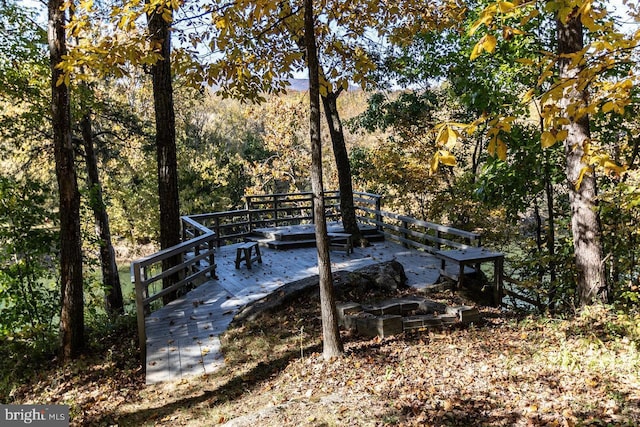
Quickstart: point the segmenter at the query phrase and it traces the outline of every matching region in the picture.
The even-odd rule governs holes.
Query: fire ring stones
[[[337,303],[337,309],[340,325],[349,330],[354,330],[361,335],[371,337],[378,336],[382,338],[408,331],[429,331],[452,325],[476,323],[480,320],[480,314],[477,308],[466,306],[448,306],[426,299],[409,298],[388,300],[379,303],[368,305],[364,305],[354,302]]]

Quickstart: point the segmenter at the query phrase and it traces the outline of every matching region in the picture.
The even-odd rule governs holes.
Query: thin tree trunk
[[[102,279],[105,295],[105,310],[112,315],[122,314],[124,310],[122,290],[115,257],[115,252],[112,244],[108,214],[103,200],[101,183],[99,177],[97,161],[94,148],[91,116],[91,112],[85,112],[81,124],[87,171],[87,182],[89,190],[90,205],[94,214],[96,234],[99,240]]]
[[[52,78],[51,82],[52,96],[51,104],[56,174],[59,192],[60,242],[60,279],[61,293],[60,338],[62,358],[66,360],[79,356],[84,346],[84,317],[82,261],[80,218],[80,194],[78,189],[74,153],[71,134],[71,121],[69,88],[64,82],[58,84],[63,72],[57,66],[67,52],[66,42],[64,1],[59,0],[48,0],[48,37]]]
[[[163,10],[160,8],[148,13],[148,24],[151,42],[161,46],[161,52],[162,58],[151,67],[155,115],[158,187],[160,215],[160,240],[161,250],[177,245],[180,241],[180,221],[177,164],[177,155],[175,129],[175,119],[170,56],[171,49],[170,32],[170,23],[163,18]],[[180,258],[172,258],[163,262],[163,271],[181,262]],[[163,281],[163,288],[171,286],[178,278],[174,276]],[[163,299],[165,303],[175,299],[175,294],[169,294]]]
[[[548,220],[547,225],[548,229],[546,235],[546,246],[549,259],[548,268],[550,276],[549,305],[549,309],[553,310],[555,306],[557,273],[556,272],[555,249],[555,218],[554,195],[554,191],[550,168],[549,165],[548,153],[546,153],[544,169],[545,189],[545,195],[547,203]]]
[[[536,222],[536,240],[537,256],[540,257],[542,256],[543,247],[542,232],[542,218],[540,214],[537,197],[534,197],[534,214]],[[541,262],[538,266],[538,279],[541,283],[545,274],[545,267]]]
[[[600,223],[596,202],[596,182],[593,170],[585,160],[585,147],[590,139],[590,124],[589,117],[585,115],[576,118],[567,113],[570,122],[565,128],[569,132],[564,144],[566,159],[566,171],[568,182],[571,211],[571,222],[574,245],[575,259],[578,275],[578,301],[581,306],[608,300],[608,289],[604,270]],[[583,29],[580,17],[577,13],[565,23],[557,21],[560,78],[564,80],[577,79],[580,70],[578,66],[572,64],[572,55],[583,49]],[[561,104],[566,112],[570,105],[586,106],[588,102],[588,94],[586,90],[579,90],[572,84],[565,92]],[[579,178],[583,170],[587,171],[579,183]]]
[[[319,82],[319,67],[314,29],[313,0],[304,0],[304,19],[306,54],[309,73],[310,111],[310,134],[312,153],[311,180],[314,203],[315,229],[317,247],[323,333],[323,355],[326,360],[338,356],[343,352],[343,348],[339,333],[329,253],[329,246],[324,205],[322,174],[321,136]]]
[[[343,227],[347,233],[352,234],[354,241],[367,244],[363,240],[357,222],[355,211],[352,182],[351,177],[351,171],[348,154],[345,141],[343,128],[337,106],[337,101],[342,89],[340,89],[336,92],[329,92],[326,96],[322,96],[322,101],[332,143],[338,176],[340,195],[340,205]]]

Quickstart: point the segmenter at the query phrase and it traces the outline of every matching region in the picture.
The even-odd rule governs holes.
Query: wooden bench
[[[242,261],[245,261],[247,267],[250,271],[252,262],[257,261],[258,263],[262,263],[262,261],[259,247],[258,242],[247,242],[237,247],[236,251],[235,268],[239,269]]]
[[[463,283],[465,266],[469,265],[473,265],[476,272],[480,272],[480,264],[491,261],[494,265],[494,304],[499,307],[503,292],[503,274],[504,254],[499,252],[493,252],[481,247],[470,247],[465,249],[439,250],[432,252],[435,257],[441,260],[440,274],[457,282],[457,288],[460,289]],[[450,262],[457,265],[458,269],[453,273],[446,270],[446,262]]]
[[[348,254],[353,253],[353,244],[352,235],[348,233],[336,233],[332,232],[327,234],[329,239],[329,250],[344,250]]]

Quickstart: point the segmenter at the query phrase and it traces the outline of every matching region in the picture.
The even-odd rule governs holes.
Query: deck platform
[[[254,264],[252,270],[235,268],[236,250],[237,245],[219,247],[216,254],[217,274],[219,279],[206,282],[177,300],[150,314],[146,319],[147,341],[146,380],[147,384],[176,380],[185,377],[211,373],[224,366],[224,358],[221,352],[219,336],[225,331],[236,313],[247,304],[263,297],[287,283],[318,274],[316,247],[279,250],[262,247],[262,264]],[[404,266],[409,285],[418,288],[433,286],[439,279],[440,261],[428,253],[407,248],[393,242],[382,241],[365,248],[356,247],[351,254],[335,251],[330,252],[332,271],[344,270],[352,271],[364,266],[395,259]]]

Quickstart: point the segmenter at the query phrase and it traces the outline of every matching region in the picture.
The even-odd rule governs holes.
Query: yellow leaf
[[[611,112],[615,107],[615,106],[614,102],[610,101],[607,101],[602,107],[602,112],[606,114],[607,113]]]
[[[450,126],[446,125],[441,128],[437,138],[437,145],[443,145],[449,148],[453,147],[456,143],[459,135],[457,131]]]
[[[523,97],[523,103],[528,103],[532,100],[535,93],[535,89],[531,89],[527,91]]]
[[[220,18],[216,20],[215,25],[218,29],[223,29],[227,27],[228,25],[227,19],[223,17],[220,17]]]
[[[533,65],[536,63],[532,60],[527,58],[519,58],[515,60],[517,62],[524,65]]]
[[[472,61],[479,57],[482,51],[482,46],[479,41],[474,47],[472,51],[470,56],[470,60]]]
[[[500,160],[505,161],[506,161],[507,155],[507,147],[505,143],[499,138],[498,137],[496,141],[497,147],[497,155]]]
[[[555,137],[551,132],[547,131],[546,131],[542,133],[541,138],[541,144],[543,148],[548,148],[554,145],[557,141]]]
[[[565,140],[567,138],[568,134],[568,130],[564,129],[559,131],[558,131],[555,137],[555,138],[557,142],[561,142]]]
[[[497,40],[495,36],[488,34],[484,35],[474,47],[470,56],[470,60],[475,60],[484,51],[491,53],[495,52],[495,49],[497,44]]]
[[[493,13],[489,13],[489,8],[484,11],[483,12],[480,18],[476,21],[474,23],[471,27],[468,34],[472,35],[476,32],[479,27],[483,25],[489,26],[493,19]]]
[[[603,167],[606,171],[615,173],[615,174],[619,175],[623,173],[623,172],[627,170],[627,166],[620,166],[616,164],[616,163],[610,160],[606,160],[603,165]]]
[[[514,9],[515,5],[512,3],[507,1],[503,1],[498,3],[498,6],[501,13],[506,13]]]
[[[436,153],[433,157],[431,161],[430,170],[430,174],[432,175],[436,173],[438,168],[439,162],[439,153]]]
[[[456,166],[457,163],[455,158],[452,154],[447,151],[440,151],[439,154],[439,162],[446,166],[452,166],[450,167]]]
[[[575,183],[575,188],[577,191],[580,187],[583,179],[585,175],[590,169],[588,166],[586,166],[582,168],[579,174],[578,178]]]
[[[482,38],[485,39],[484,43],[484,50],[488,52],[489,53],[494,53],[497,44],[497,40],[495,36],[491,35],[486,35]]]
[[[498,138],[491,138],[489,144],[487,148],[489,155],[493,156],[495,155],[496,147],[496,139]]]
[[[56,82],[56,87],[58,87],[64,83],[65,81],[65,74],[61,74],[58,78]]]

